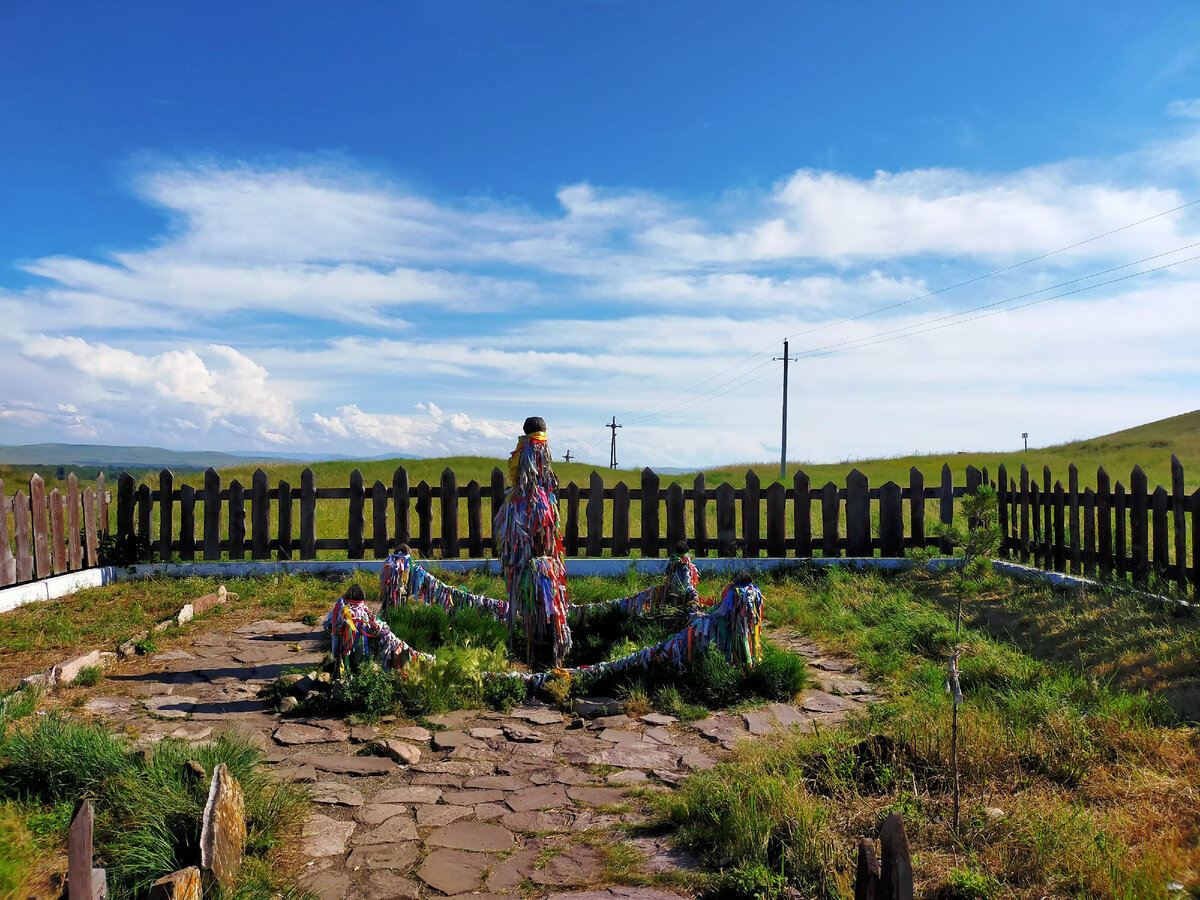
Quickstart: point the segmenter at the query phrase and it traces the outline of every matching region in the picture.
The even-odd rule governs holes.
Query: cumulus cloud
[[[520,434],[520,424],[516,422],[474,418],[464,413],[444,414],[436,404],[418,404],[426,415],[414,416],[365,412],[355,404],[342,405],[333,416],[313,415],[313,423],[320,429],[337,438],[353,441],[355,446],[423,455],[495,455],[508,451],[515,435]]]

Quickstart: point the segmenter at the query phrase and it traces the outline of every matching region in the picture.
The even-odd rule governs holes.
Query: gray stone
[[[805,714],[794,706],[781,703],[774,703],[767,707],[781,725],[786,728],[795,725],[805,725],[811,723],[811,717]]]
[[[443,793],[443,802],[461,806],[503,801],[505,797],[505,791],[492,789],[466,789],[464,790],[448,790]]]
[[[619,729],[636,724],[635,721],[625,714],[616,714],[597,718],[587,723],[587,728],[596,731],[609,728],[617,728]]]
[[[501,729],[490,727],[474,727],[469,730],[469,735],[478,740],[485,741],[502,737],[504,733]]]
[[[310,782],[314,782],[318,775],[317,770],[311,766],[287,766],[275,769],[274,776],[277,781],[291,783]]]
[[[622,744],[627,743],[640,743],[642,740],[642,733],[613,728],[605,728],[599,732],[597,736],[600,740],[612,743]]]
[[[675,738],[671,733],[661,726],[647,728],[642,732],[643,740],[649,740],[667,746],[673,746],[675,743]]]
[[[606,777],[606,783],[613,785],[624,785],[644,783],[648,781],[648,777],[645,772],[637,770],[621,770]]]
[[[97,649],[81,656],[59,663],[55,668],[55,680],[57,684],[71,684],[83,668],[100,667],[100,653]]]
[[[701,752],[694,752],[683,755],[679,763],[690,770],[706,770],[715,767],[716,763],[712,758]]]
[[[506,790],[520,790],[530,786],[530,782],[520,776],[508,775],[487,775],[471,778],[466,781],[464,787],[471,789]]]
[[[436,750],[452,750],[464,746],[483,747],[481,743],[463,732],[455,731],[447,731],[434,734],[431,740],[432,747]]]
[[[355,820],[363,825],[376,826],[392,818],[407,814],[409,807],[403,804],[397,804],[370,802],[363,805],[355,815]]]
[[[392,733],[394,737],[404,740],[425,743],[429,742],[431,738],[431,733],[428,729],[418,726],[411,726],[394,730]]]
[[[578,698],[573,701],[572,708],[573,713],[582,718],[592,718],[598,716],[615,715],[621,712],[621,703],[613,698],[596,697],[594,698]]]
[[[411,784],[416,785],[447,787],[457,789],[462,788],[464,777],[455,775],[431,773],[417,772],[412,778]]]
[[[596,781],[595,777],[582,770],[570,767],[559,767],[533,773],[529,779],[536,784],[548,784],[555,783],[567,785],[584,784]]]
[[[420,886],[414,882],[397,874],[384,871],[376,871],[357,891],[356,900],[417,900],[420,895]]]
[[[113,697],[96,697],[84,704],[84,709],[91,712],[113,714],[127,711],[132,707],[134,699],[126,697]]]
[[[845,659],[831,658],[811,659],[808,664],[818,669],[830,672],[841,673],[850,671],[853,667],[853,663]]]
[[[169,719],[180,719],[188,717],[199,700],[194,697],[167,695],[163,695],[148,698],[143,701],[143,706],[157,717]]]
[[[505,828],[494,824],[475,821],[453,823],[438,829],[426,838],[425,843],[430,846],[464,850],[489,852],[510,849],[514,844],[514,836]]]
[[[559,784],[541,786],[535,786],[511,793],[505,799],[506,804],[515,812],[530,810],[559,808],[571,805],[566,788]]]
[[[676,717],[656,712],[646,714],[641,717],[641,721],[652,726],[667,726],[675,723],[678,721]]]
[[[384,844],[390,844],[407,841],[417,841],[416,821],[405,815],[398,815],[385,820],[381,825],[369,831],[356,833],[351,842],[354,846]]]
[[[213,727],[197,724],[185,724],[171,731],[169,736],[175,739],[187,741],[194,743],[209,739],[213,732]]]
[[[656,769],[651,772],[655,777],[664,783],[672,786],[677,785],[682,782],[685,776],[681,773],[664,769]]]
[[[511,831],[558,833],[567,833],[585,828],[591,816],[587,813],[567,810],[553,811],[532,811],[510,812],[501,817],[501,824]]]
[[[314,815],[305,823],[302,834],[302,852],[307,857],[312,858],[344,855],[347,842],[355,827],[353,822],[340,821],[321,815]]]
[[[350,854],[346,861],[346,867],[350,870],[365,869],[369,870],[390,869],[405,871],[409,870],[420,855],[420,845],[414,841],[382,843],[356,847]]]
[[[515,709],[510,713],[511,717],[539,725],[562,724],[563,715],[560,711],[544,706],[529,706]]]
[[[746,733],[741,721],[722,716],[711,716],[703,720],[693,723],[693,728],[708,740],[715,743],[723,742],[732,738],[744,737]]]
[[[411,768],[414,772],[468,777],[472,776],[490,774],[495,771],[494,763],[478,760],[444,760],[442,761],[429,761],[412,765]]]
[[[422,757],[420,748],[400,740],[388,739],[380,739],[372,742],[369,746],[371,752],[381,756],[385,756],[399,763],[407,765],[418,763]]]
[[[473,809],[474,816],[477,820],[484,821],[490,821],[502,817],[510,812],[507,806],[499,803],[486,803],[477,805]]]
[[[773,733],[779,726],[779,722],[768,709],[743,712],[741,718],[749,734],[759,736]]]
[[[530,877],[534,883],[542,885],[560,886],[587,882],[598,873],[601,867],[601,857],[599,851],[586,845],[575,845],[565,852],[551,858],[543,868],[535,870]]]
[[[664,768],[674,768],[680,756],[678,750],[669,750],[659,745],[649,745],[648,749],[640,745],[630,745],[626,744],[588,755],[587,763],[591,765],[609,765],[621,768],[643,769]]]
[[[299,706],[299,702],[296,697],[289,695],[281,699],[279,709],[281,714],[285,715],[291,712]]]
[[[817,691],[806,691],[803,697],[801,707],[808,712],[824,714],[845,712],[857,708],[853,702],[837,696]]]
[[[489,865],[489,858],[486,854],[450,849],[437,849],[430,853],[425,859],[417,873],[418,877],[432,888],[447,894],[451,894],[479,889],[482,874]]]
[[[610,787],[572,786],[565,791],[571,800],[590,806],[601,806],[618,804],[625,801],[625,792],[621,789]]]
[[[415,804],[419,803],[430,804],[437,803],[442,796],[442,790],[432,786],[421,786],[411,785],[403,787],[389,789],[381,792],[373,798],[374,803],[391,804],[402,803]]]
[[[350,728],[349,734],[349,738],[352,743],[366,743],[371,741],[378,737],[379,731],[378,727],[367,725],[358,725]]]
[[[346,732],[325,727],[296,723],[285,723],[276,729],[273,736],[275,741],[282,745],[289,746],[319,743],[340,742],[349,738]]]
[[[487,878],[488,890],[509,892],[519,888],[526,879],[532,875],[542,851],[542,845],[537,842],[532,842],[492,867]]]
[[[356,757],[309,754],[302,754],[295,757],[295,762],[302,765],[310,765],[318,770],[332,774],[342,774],[356,776],[387,775],[397,770],[393,761],[376,757]]]
[[[528,728],[522,725],[511,723],[505,723],[503,726],[503,732],[507,739],[514,742],[523,743],[537,743],[544,740],[543,735]]]
[[[320,900],[345,900],[350,890],[351,875],[340,868],[328,868],[317,870],[311,868],[303,871],[298,878],[299,885]]]
[[[473,809],[470,807],[441,804],[435,805],[422,804],[415,807],[417,825],[421,827],[436,827],[449,824],[460,819],[473,815]]]
[[[677,849],[664,839],[657,837],[638,837],[628,840],[646,859],[640,867],[641,871],[653,874],[695,869],[701,866],[700,858],[689,851]]]
[[[177,650],[169,650],[154,654],[151,658],[153,662],[169,662],[196,659],[195,655],[183,650],[175,649]]]
[[[309,788],[313,801],[317,803],[350,807],[361,807],[365,803],[362,792],[350,786],[332,782],[319,782],[314,784]]]
[[[180,610],[175,619],[177,625],[181,626],[191,621],[196,613],[193,604],[189,603],[184,605]]]
[[[427,717],[430,722],[441,727],[449,729],[457,729],[475,717],[476,714],[470,710],[456,710],[448,713],[435,715]]]

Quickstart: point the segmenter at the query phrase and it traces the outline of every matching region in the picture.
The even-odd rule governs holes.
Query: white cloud
[[[1167,110],[1168,115],[1175,117],[1191,119],[1200,119],[1200,99],[1192,98],[1194,99],[1182,99],[1173,101],[1168,105]]]

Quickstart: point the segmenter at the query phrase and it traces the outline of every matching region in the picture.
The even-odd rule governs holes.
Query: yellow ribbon
[[[540,431],[525,435],[520,436],[516,447],[510,456],[509,465],[509,486],[515,486],[517,479],[517,473],[520,455],[522,449],[528,440],[546,442],[548,437],[545,432]]]

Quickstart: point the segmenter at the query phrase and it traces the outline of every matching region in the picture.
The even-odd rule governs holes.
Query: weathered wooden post
[[[423,556],[429,559],[432,555],[432,501],[430,485],[423,479],[417,484],[416,493],[415,510],[418,520],[418,529],[417,548]]]
[[[467,486],[467,497],[468,553],[471,558],[476,559],[482,557],[483,546],[482,531],[482,495],[481,486],[477,479],[472,479]],[[572,481],[576,494],[576,530],[577,528],[577,516],[578,488]],[[577,545],[577,533],[575,542]]]
[[[306,467],[301,474],[300,517],[300,559],[314,559],[316,555],[316,533],[315,526],[316,496],[315,475],[311,468]]]
[[[830,480],[822,489],[821,505],[822,509],[822,556],[828,558],[835,558],[841,556],[839,536],[840,527],[839,516],[839,499],[837,485]]]
[[[189,562],[194,560],[196,547],[195,532],[195,516],[196,490],[192,485],[184,484],[180,486],[180,520],[179,543],[179,555],[182,560]]]
[[[661,537],[659,533],[659,476],[649,468],[645,468],[642,473],[641,526],[641,553],[644,558],[659,557]]]
[[[667,517],[666,534],[667,554],[671,554],[679,541],[686,540],[685,509],[685,503],[683,490],[680,484],[673,482],[668,487],[666,493],[666,513]]]
[[[944,464],[941,473],[940,504],[940,521],[945,525],[950,527],[953,523],[954,507],[952,474],[948,464]],[[948,555],[952,553],[952,546],[948,539],[942,539],[939,545],[939,552],[943,555]]]
[[[874,852],[873,840],[860,839],[854,889],[854,900],[911,900],[914,896],[914,883],[911,854],[904,828],[902,815],[894,810],[885,818],[879,833],[880,857],[877,862]]]
[[[388,554],[388,509],[387,488],[381,480],[377,479],[372,488],[372,551],[375,558],[385,558]]]
[[[348,558],[352,560],[359,560],[364,558],[364,543],[363,534],[365,523],[364,500],[365,491],[363,475],[360,470],[356,468],[350,473],[348,516]]]
[[[270,513],[268,476],[262,468],[257,468],[252,477],[251,522],[251,558],[257,560],[269,559],[271,555],[270,546]]]
[[[847,475],[846,504],[847,557],[855,558],[872,557],[869,490],[869,483],[866,475],[856,468]]]
[[[16,561],[12,553],[9,541],[6,507],[3,480],[0,480],[0,586],[6,586],[14,584],[17,580]]]
[[[798,469],[793,476],[793,517],[794,555],[798,558],[810,558],[812,554],[811,491],[810,477],[804,472]]]
[[[244,558],[245,530],[245,514],[244,487],[236,477],[230,484],[228,498],[229,517],[228,530],[229,560],[240,560]]]
[[[751,469],[746,472],[742,498],[742,531],[743,551],[745,558],[758,558],[760,549],[760,529],[761,501],[760,480],[755,471]]]
[[[579,555],[579,515],[580,489],[578,483],[571,481],[566,487],[567,511],[564,533],[564,555],[573,557]]]
[[[394,546],[410,543],[410,528],[409,517],[410,503],[409,480],[407,470],[399,466],[393,474],[393,494]]]
[[[780,558],[786,556],[786,490],[782,482],[776,481],[767,487],[766,498],[767,522],[766,534],[767,556],[773,558]]]
[[[925,492],[924,475],[915,467],[910,467],[910,546],[914,549],[925,549]]]
[[[205,471],[203,556],[205,560],[219,560],[221,556],[221,478],[215,469],[211,467]]]
[[[735,489],[727,482],[723,482],[716,490],[716,521],[718,548],[718,556],[730,558],[737,556],[736,529]]]
[[[602,552],[603,510],[603,479],[594,469],[589,478],[588,499],[585,514],[587,524],[586,547],[586,552],[589,557],[599,557]]]
[[[885,557],[900,557],[904,556],[903,543],[903,508],[901,487],[893,481],[889,481],[880,488],[880,556]]]
[[[707,505],[708,501],[705,478],[702,472],[696,476],[693,485],[693,556],[698,557],[708,556],[708,549]]]
[[[81,500],[77,476],[72,471],[67,477],[67,501],[69,552],[69,563],[71,570],[80,570],[83,566],[83,549],[80,536],[81,526]],[[2,496],[0,496],[0,508],[2,508]]]
[[[278,483],[277,512],[278,529],[277,552],[280,559],[287,560],[292,559],[293,545],[293,491],[289,482],[281,480]]]
[[[620,558],[629,556],[631,544],[630,539],[630,521],[631,493],[629,488],[624,481],[619,481],[613,490],[613,512],[612,523],[613,537],[612,556]]]
[[[440,498],[441,552],[443,559],[456,558],[459,554],[457,477],[453,471],[448,467],[441,473]]]
[[[93,844],[94,812],[91,800],[83,800],[71,824],[68,834],[68,881],[67,886],[68,900],[104,900],[107,896],[106,874],[104,869],[94,868]]]

